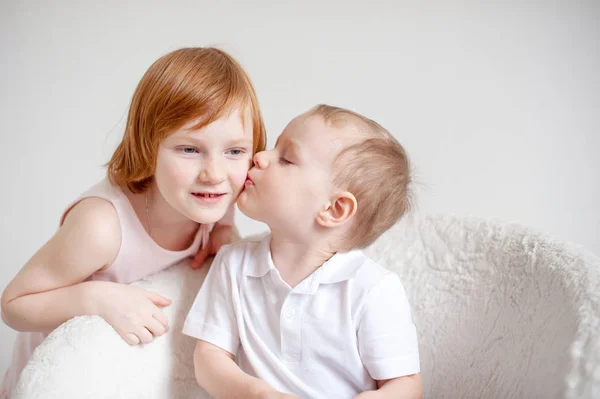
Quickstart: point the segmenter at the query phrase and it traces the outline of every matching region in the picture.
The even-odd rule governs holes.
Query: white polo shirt
[[[375,381],[419,373],[420,368],[416,330],[411,318],[410,307],[398,276],[375,263],[358,250],[335,255],[293,289],[282,280],[272,261],[269,235],[259,242],[243,241],[225,246],[219,251],[186,319],[183,330],[185,334],[211,343],[235,355],[237,363],[244,372],[263,380],[276,389],[306,398],[350,398],[363,391],[376,389]]]

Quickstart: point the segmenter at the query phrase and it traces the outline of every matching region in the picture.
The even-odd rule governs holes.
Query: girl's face
[[[231,204],[235,202],[244,185],[248,170],[251,164],[253,143],[252,124],[250,117],[243,117],[245,113],[238,109],[200,129],[190,130],[199,121],[193,120],[165,138],[159,145],[156,168],[154,178],[159,191],[170,206],[186,217],[199,223],[207,224],[216,222],[222,218]]]

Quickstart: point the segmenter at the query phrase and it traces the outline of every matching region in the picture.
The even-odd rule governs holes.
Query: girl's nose
[[[215,185],[222,183],[226,178],[226,173],[223,167],[218,162],[214,160],[210,160],[203,168],[199,175],[199,179],[204,183]]]

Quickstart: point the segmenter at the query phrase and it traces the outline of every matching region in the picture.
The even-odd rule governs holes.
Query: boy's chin
[[[242,200],[242,201],[238,200],[237,204],[239,211],[249,218],[260,222],[264,222],[264,218],[260,216],[263,214],[261,209],[256,209],[256,207],[251,204],[247,202]]]

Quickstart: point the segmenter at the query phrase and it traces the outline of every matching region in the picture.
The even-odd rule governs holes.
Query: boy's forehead
[[[329,125],[318,115],[301,115],[293,120],[290,124],[291,129],[286,129],[286,133],[297,145],[302,147],[321,158],[333,160],[340,151],[347,146],[347,138],[344,132],[337,128]]]

